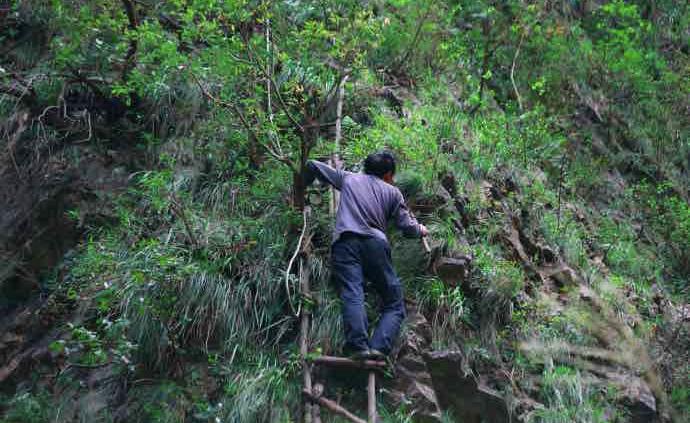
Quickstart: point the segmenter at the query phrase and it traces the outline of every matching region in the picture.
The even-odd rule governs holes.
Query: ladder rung
[[[315,364],[338,367],[351,367],[363,369],[383,370],[387,367],[387,363],[385,361],[369,360],[355,360],[343,357],[329,356],[318,356],[318,357],[307,359]]]

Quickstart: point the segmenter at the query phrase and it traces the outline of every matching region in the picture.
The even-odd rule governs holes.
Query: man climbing
[[[341,192],[340,201],[337,213],[332,251],[332,272],[339,288],[343,306],[342,312],[346,338],[346,348],[351,351],[354,358],[382,359],[389,353],[399,332],[401,323],[405,316],[404,298],[401,284],[392,266],[391,252],[385,232],[389,220],[393,220],[398,228],[407,236],[426,237],[429,231],[411,215],[398,188],[393,185],[396,168],[395,156],[387,150],[371,154],[364,160],[364,173],[354,173],[336,169],[317,161],[307,162],[306,185],[311,184],[317,177],[321,182],[329,184]],[[367,331],[368,323],[364,303],[364,278],[372,282],[374,288],[383,300],[382,313],[378,324],[370,340]]]

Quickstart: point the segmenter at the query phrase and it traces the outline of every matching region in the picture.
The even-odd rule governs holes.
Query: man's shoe
[[[372,360],[379,361],[383,361],[386,359],[386,355],[380,351],[375,349],[370,349],[369,352],[369,359]]]
[[[369,349],[365,349],[363,350],[355,351],[349,355],[349,358],[353,360],[360,361],[371,359],[370,358],[371,353]]]

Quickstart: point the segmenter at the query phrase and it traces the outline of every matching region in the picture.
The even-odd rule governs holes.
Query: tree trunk
[[[293,172],[293,196],[292,200],[294,208],[299,211],[303,210],[306,203],[306,187],[304,183],[304,178],[305,166],[301,165],[299,170]]]

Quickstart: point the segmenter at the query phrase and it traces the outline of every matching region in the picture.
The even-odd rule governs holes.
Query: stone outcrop
[[[425,317],[412,307],[408,307],[406,324],[401,337],[401,343],[398,351],[394,369],[395,377],[388,386],[384,386],[384,392],[390,402],[396,406],[403,405],[415,422],[441,422],[441,413],[432,384],[432,380],[423,357],[424,350],[428,350],[431,340],[430,326]]]
[[[451,412],[456,421],[467,423],[507,423],[511,421],[508,405],[503,397],[497,392],[476,379],[472,374],[466,374],[462,367],[463,355],[457,351],[439,351],[429,353],[424,356],[441,409]]]

